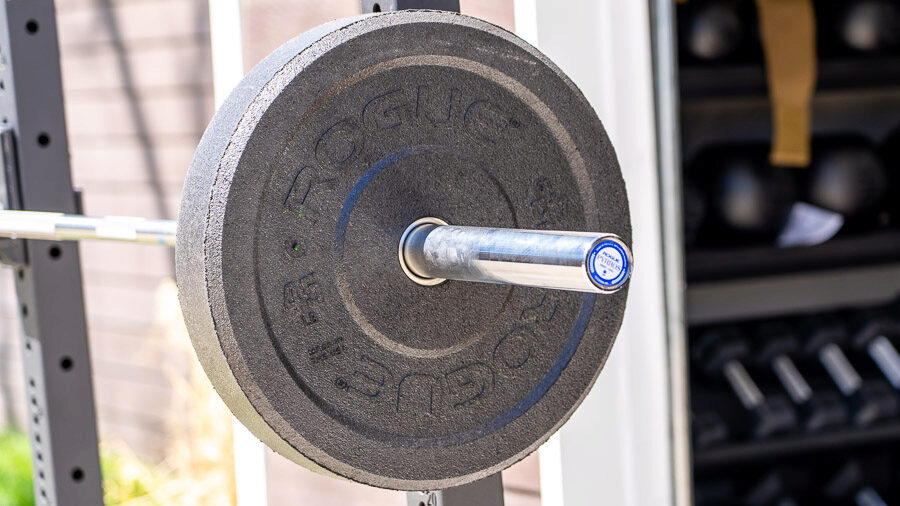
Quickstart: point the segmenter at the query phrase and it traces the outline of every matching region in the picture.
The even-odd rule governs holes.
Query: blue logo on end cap
[[[623,246],[614,240],[603,240],[594,245],[588,257],[588,270],[593,282],[602,288],[618,288],[626,281],[630,269],[628,256]]]

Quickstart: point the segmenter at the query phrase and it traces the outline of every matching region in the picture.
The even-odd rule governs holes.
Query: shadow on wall
[[[113,49],[122,84],[121,90],[125,95],[131,119],[135,127],[135,133],[155,207],[155,218],[175,219],[167,209],[167,196],[154,138],[140,94],[134,71],[128,57],[129,53],[123,38],[112,0],[96,0],[96,10],[102,22],[103,28],[110,34],[110,45]],[[208,91],[207,84],[191,84],[186,96],[196,99],[192,101],[193,109],[182,116],[191,118],[194,124],[195,142],[199,141],[200,135],[205,129],[210,116],[203,99]],[[209,16],[208,11],[208,2],[204,0],[194,0],[194,23],[197,28],[196,33],[202,34],[207,32]],[[210,71],[210,63],[207,52],[197,50],[195,61],[187,67],[179,70],[186,74]],[[170,276],[174,276],[174,250],[169,253],[170,259]],[[172,118],[174,122],[180,118]]]

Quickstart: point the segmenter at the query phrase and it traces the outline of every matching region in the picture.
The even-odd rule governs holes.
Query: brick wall
[[[94,215],[128,215],[167,218],[176,218],[183,179],[195,146],[213,112],[207,0],[61,0],[57,2],[62,69],[74,184],[83,190],[84,212]],[[173,275],[173,252],[166,248],[124,244],[83,243],[82,251],[85,292],[101,438],[122,438],[136,451],[151,458],[163,458],[171,425],[178,422],[172,401],[172,376],[184,372],[189,358],[163,340],[162,322],[153,320],[160,303],[154,296],[161,281]]]
[[[73,182],[83,193],[85,212],[94,215],[129,215],[168,218],[176,217],[183,179],[195,146],[213,112],[207,0],[57,0],[57,19]],[[170,433],[179,423],[173,400],[173,376],[185,375],[191,356],[165,340],[167,321],[154,320],[164,302],[157,299],[157,287],[174,273],[172,251],[162,247],[85,242],[80,246],[99,428],[102,440],[121,440],[145,458],[157,460],[164,458]],[[15,303],[9,273],[6,269],[0,277],[0,390],[21,421],[21,376]]]

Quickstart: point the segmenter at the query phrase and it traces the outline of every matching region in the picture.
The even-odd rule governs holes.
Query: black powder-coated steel
[[[0,241],[0,260],[15,264],[16,306],[21,314],[23,386],[28,412],[26,431],[29,435],[35,503],[51,505],[101,504],[103,497],[95,410],[78,244],[46,241]],[[79,210],[71,181],[54,1],[11,0],[0,3],[0,47],[3,63],[0,67],[0,115],[3,119],[2,145],[5,194],[1,200],[14,209],[75,213]]]

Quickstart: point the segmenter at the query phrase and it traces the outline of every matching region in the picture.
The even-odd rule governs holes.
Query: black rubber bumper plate
[[[611,232],[631,243],[627,197],[614,151],[594,111],[573,83],[543,55],[510,33],[480,20],[446,12],[403,11],[341,20],[316,28],[287,43],[253,69],[219,110],[201,141],[187,178],[178,226],[177,273],[183,310],[195,348],[208,376],[236,416],[271,448],[304,466],[375,486],[409,490],[437,489],[466,483],[500,471],[531,453],[563,424],[591,388],[609,353],[623,317],[627,290],[605,296],[455,281],[431,287],[417,285],[405,276],[398,260],[398,243],[405,228],[419,217],[436,217],[456,225]]]

